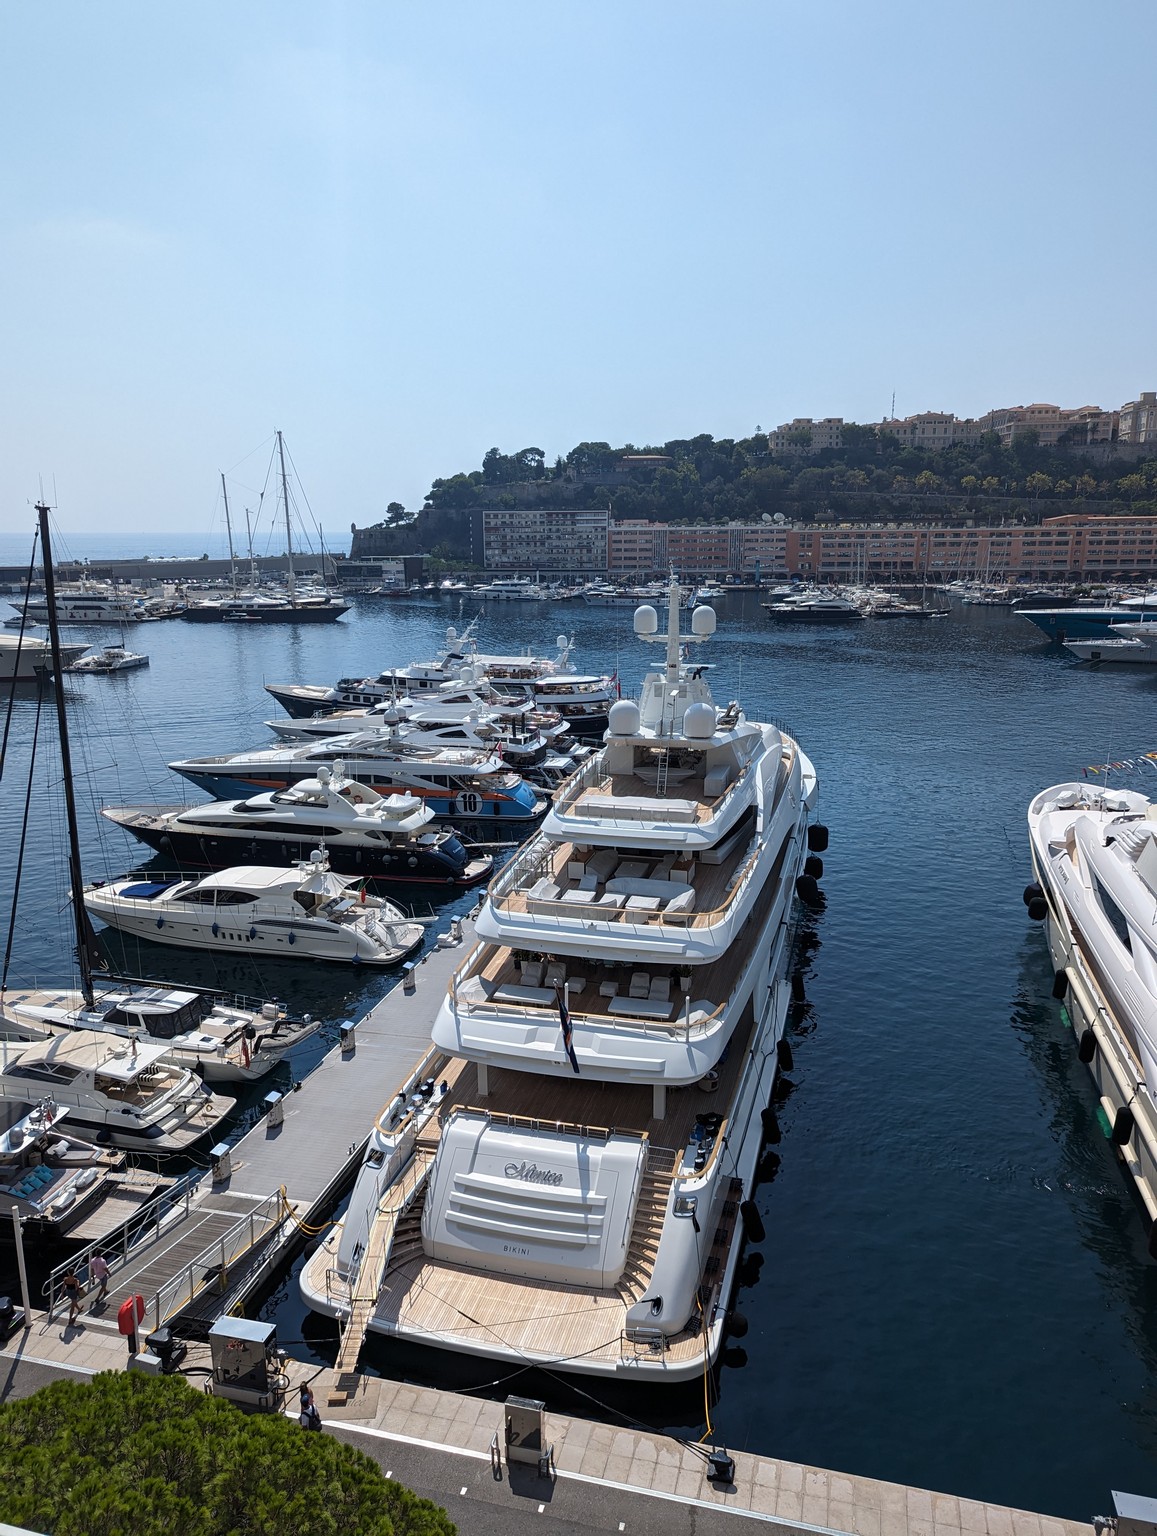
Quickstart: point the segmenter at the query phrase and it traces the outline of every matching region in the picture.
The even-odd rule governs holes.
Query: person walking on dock
[[[76,1324],[82,1296],[80,1281],[73,1269],[69,1269],[62,1279],[62,1294],[68,1301],[70,1309],[68,1323],[70,1327]]]
[[[103,1305],[107,1297],[107,1290],[110,1271],[107,1259],[98,1252],[93,1255],[89,1265],[90,1280],[98,1285],[98,1290],[92,1305],[93,1311],[99,1305]]]
[[[305,1429],[321,1431],[322,1426],[322,1420],[311,1389],[307,1384],[303,1384],[300,1390],[300,1425]]]

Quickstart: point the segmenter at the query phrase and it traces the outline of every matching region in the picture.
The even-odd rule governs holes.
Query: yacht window
[[[214,900],[214,891],[194,890],[182,894],[178,899],[182,902],[212,905]]]
[[[235,891],[218,891],[216,906],[221,907],[253,904],[255,897],[250,893]]]
[[[9,1069],[8,1075],[18,1077],[58,1084],[71,1082],[80,1075],[80,1070],[66,1063],[57,1063],[39,1062],[26,1064],[18,1062]]]
[[[1095,888],[1103,911],[1117,937],[1127,950],[1132,954],[1132,944],[1127,921],[1123,912],[1101,882],[1094,877]]]

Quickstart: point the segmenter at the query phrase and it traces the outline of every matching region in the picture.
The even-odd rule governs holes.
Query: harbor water
[[[1107,1509],[1109,1488],[1157,1489],[1157,1276],[1141,1208],[1097,1121],[1095,1093],[1060,1017],[1042,933],[1027,918],[1020,894],[1030,875],[1024,814],[1031,795],[1092,765],[1157,749],[1157,671],[1081,668],[1008,611],[955,606],[941,622],[878,621],[827,630],[770,625],[754,594],[732,594],[719,605],[719,633],[705,653],[717,701],[740,697],[750,716],[783,720],[816,762],[831,843],[825,858],[825,907],[806,925],[806,1009],[791,1038],[795,1066],[781,1086],[781,1131],[757,1195],[768,1233],[737,1301],[750,1328],[728,1351],[711,1420],[729,1447],[1079,1518]],[[160,622],[129,629],[127,644],[152,656],[148,670],[67,682],[87,878],[122,874],[147,852],[96,815],[101,804],[204,799],[164,769],[168,758],[241,749],[267,740],[263,721],[279,714],[263,682],[325,682],[436,654],[448,624],[465,625],[477,605],[430,599],[358,599],[340,624],[289,630]],[[310,1069],[343,1019],[361,1012],[389,986],[389,977],[306,964],[221,961],[140,942],[122,960],[131,971],[277,996],[326,1020],[324,1036],[241,1106],[242,1121],[262,1092]],[[45,706],[9,984],[72,979],[54,722]],[[512,603],[494,608],[478,628],[481,649],[550,651],[556,634],[575,632],[579,668],[617,670],[625,692],[636,688],[649,657],[630,634],[631,610]],[[534,1391],[600,1416],[612,1410],[695,1437],[705,1430],[702,1392],[640,1396],[587,1379],[583,1397],[539,1372]],[[0,789],[0,890],[6,930],[37,704],[28,692],[17,698]],[[483,1385],[505,1374],[491,1363],[454,1362],[374,1341],[367,1355],[380,1372]],[[326,1344],[285,1285],[274,1302],[288,1334]],[[118,637],[93,630],[66,634],[105,644]],[[521,1376],[493,1390],[526,1392]]]

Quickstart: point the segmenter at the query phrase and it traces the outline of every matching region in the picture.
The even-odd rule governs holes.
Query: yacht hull
[[[1089,941],[1037,835],[1030,816],[1030,848],[1034,877],[1046,894],[1048,909],[1044,924],[1049,954],[1055,972],[1065,978],[1066,990],[1060,1006],[1062,1019],[1071,1031],[1080,1060],[1090,1049],[1081,1040],[1090,1040],[1095,1048],[1085,1063],[1096,1089],[1106,1128],[1111,1130],[1124,1109],[1132,1116],[1133,1132],[1117,1149],[1152,1223],[1149,1252],[1157,1258],[1157,1106],[1146,1082],[1144,1070],[1118,1021],[1127,1008],[1127,1000],[1112,985],[1106,968],[1097,965]]]
[[[138,818],[126,817],[117,823],[146,845],[175,859],[182,867],[219,870],[250,860],[289,866],[308,859],[317,846],[317,836],[289,837],[255,837],[240,831],[235,837],[222,832],[214,836],[169,830]],[[406,845],[378,849],[350,846],[332,838],[326,845],[328,863],[335,873],[381,879],[395,883],[465,889],[485,881],[493,869],[490,859],[473,860],[461,871],[435,854]]]

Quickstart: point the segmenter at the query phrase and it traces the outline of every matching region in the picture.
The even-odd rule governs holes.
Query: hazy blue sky
[[[551,458],[585,437],[642,443],[702,431],[737,436],[802,413],[865,420],[932,407],[966,413],[1032,400],[1112,406],[1157,383],[1157,206],[1153,128],[1157,11],[1150,0],[965,0],[962,4],[625,1],[206,3],[54,3],[6,6],[0,24],[0,272],[3,374],[0,527],[21,525],[42,476],[69,531],[208,530],[217,516],[217,471],[240,463],[238,497],[261,480],[271,430],[283,428],[311,502],[332,537],[380,516],[391,498],[415,507],[433,476],[476,466],[487,447],[541,446]]]

